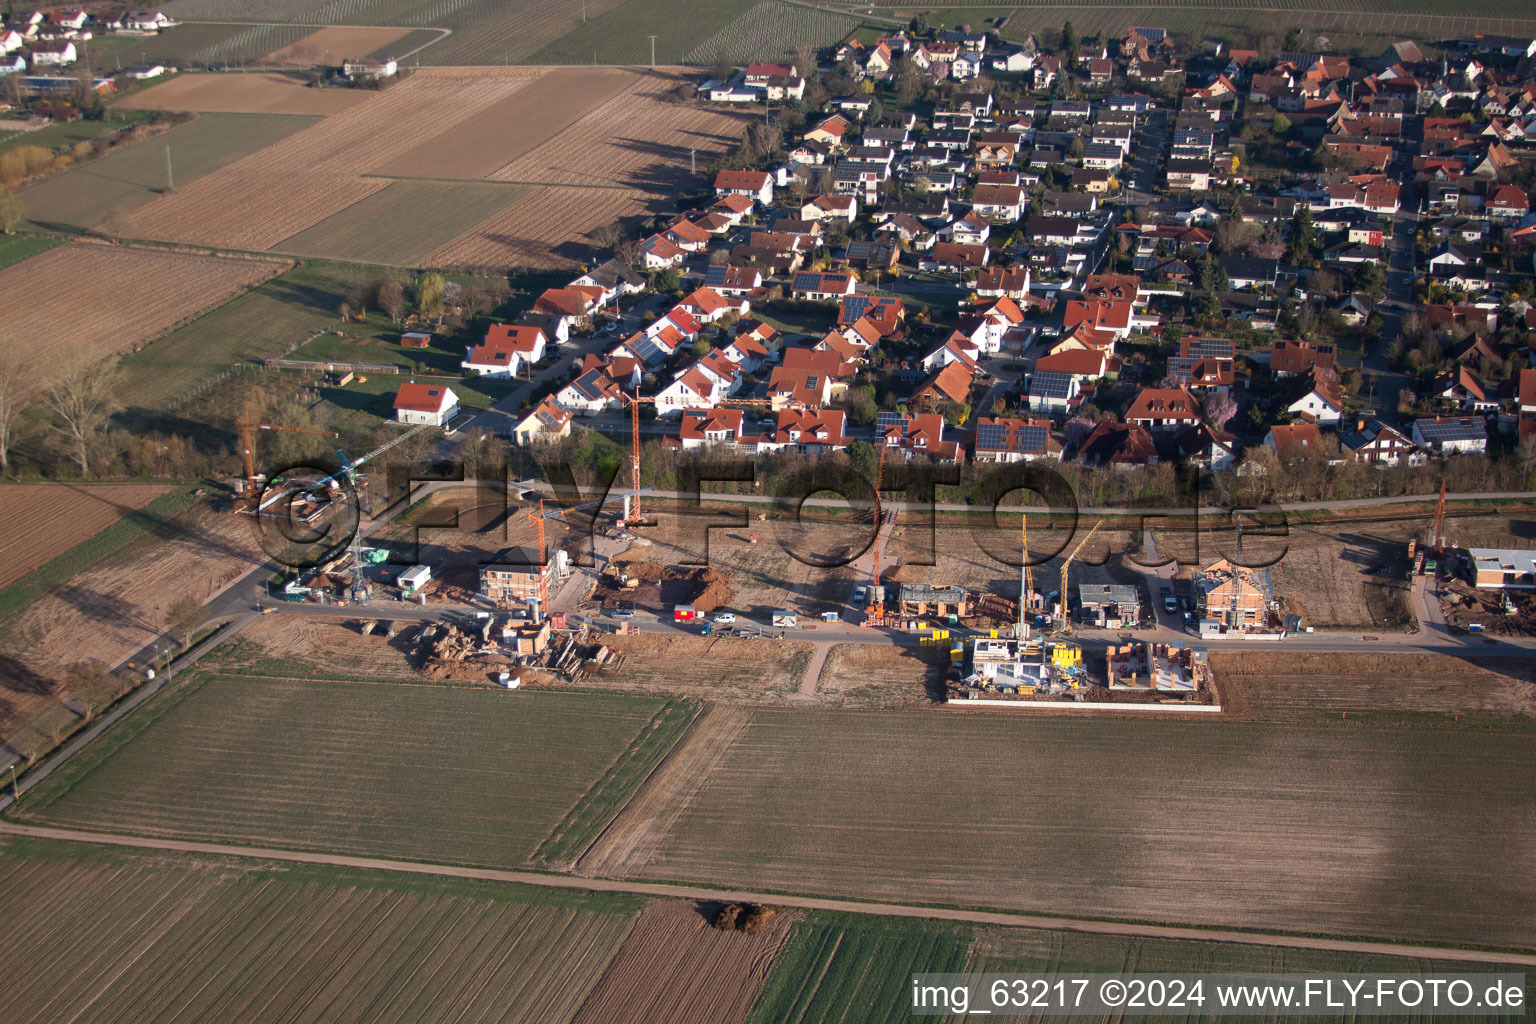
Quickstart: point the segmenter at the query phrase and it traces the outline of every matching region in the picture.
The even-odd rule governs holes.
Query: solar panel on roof
[[[815,290],[820,282],[820,274],[815,272],[801,272],[796,274],[792,286],[794,290]]]
[[[856,319],[863,314],[870,303],[869,296],[854,295],[843,298],[843,310],[846,317]]]
[[[1016,433],[1019,449],[1026,451],[1040,451],[1045,449],[1049,433],[1045,427],[1037,424],[1026,424],[1019,427]]]
[[[1006,425],[993,423],[979,426],[977,433],[977,446],[989,449],[1003,449],[1006,444],[1008,429]]]
[[[1033,375],[1030,383],[1029,394],[1036,397],[1059,398],[1065,399],[1070,397],[1071,376],[1069,374],[1053,372],[1038,372]]]
[[[903,414],[896,412],[884,411],[877,413],[877,432],[883,433],[891,427],[904,425],[907,419]]]
[[[726,280],[726,267],[722,266],[711,266],[707,268],[704,283],[708,287],[717,287],[724,284]]]
[[[1218,358],[1231,358],[1235,356],[1235,345],[1230,339],[1208,338],[1198,338],[1189,343],[1189,356],[1197,358],[1213,357]]]

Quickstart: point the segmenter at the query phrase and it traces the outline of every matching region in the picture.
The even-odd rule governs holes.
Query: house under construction
[[[1194,575],[1192,583],[1200,620],[1201,636],[1260,631],[1268,629],[1270,613],[1275,607],[1268,571],[1233,566],[1228,560],[1221,559]]]
[[[1197,693],[1207,690],[1208,654],[1206,648],[1178,643],[1152,643],[1139,641],[1107,648],[1107,686],[1112,690],[1147,691],[1174,693]]]
[[[550,552],[549,562],[543,566],[511,562],[482,566],[480,570],[480,594],[500,607],[506,607],[516,602],[536,601],[540,595],[541,575],[546,586],[551,586],[569,574],[569,560],[564,548]]]
[[[961,681],[968,697],[976,698],[984,696],[1078,695],[1086,680],[1081,649],[1074,643],[1036,639],[1021,641],[1015,639],[982,637],[970,641],[962,656],[965,670]]]

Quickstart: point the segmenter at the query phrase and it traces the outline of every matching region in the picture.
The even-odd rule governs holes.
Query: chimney
[[[1357,425],[1356,429],[1358,433],[1363,433],[1366,425],[1366,420],[1360,417],[1357,421]]]

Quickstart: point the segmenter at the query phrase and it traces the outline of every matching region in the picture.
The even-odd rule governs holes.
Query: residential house
[[[815,456],[845,449],[853,440],[846,436],[844,409],[816,409],[798,408],[779,411],[773,442],[777,450],[793,449],[802,454]]]
[[[555,394],[556,399],[564,409],[583,416],[594,416],[601,412],[618,407],[620,402],[620,387],[600,370],[593,369],[583,373]]]
[[[1486,452],[1487,438],[1485,421],[1480,417],[1434,417],[1412,421],[1410,436],[1415,444],[1437,454],[1482,454]]]
[[[1233,436],[1217,430],[1208,423],[1203,422],[1184,430],[1176,436],[1174,447],[1179,458],[1186,463],[1213,472],[1220,472],[1233,468],[1237,460],[1236,440]]]
[[[705,270],[704,285],[720,295],[734,298],[745,296],[763,286],[763,275],[757,267],[747,267],[712,265]]]
[[[683,370],[664,388],[655,395],[654,404],[658,418],[669,418],[691,408],[713,408],[727,396],[728,388],[716,377],[707,373],[696,364]]]
[[[1458,365],[1455,369],[1437,379],[1431,392],[1439,400],[1457,405],[1464,412],[1488,412],[1499,406],[1497,391],[1486,388],[1482,380],[1465,365]]]
[[[967,404],[975,373],[960,362],[950,362],[931,374],[921,382],[908,398],[908,405],[914,408],[931,409],[941,409],[948,406],[959,406]]]
[[[927,270],[956,273],[963,273],[985,267],[990,255],[990,250],[986,245],[971,244],[956,242],[936,242],[928,255],[920,261],[920,268]]]
[[[401,423],[442,427],[452,420],[458,409],[457,395],[445,385],[427,384],[409,381],[400,385],[394,403],[396,418]]]
[[[1324,435],[1316,422],[1300,422],[1287,425],[1276,425],[1271,427],[1266,434],[1264,445],[1272,451],[1283,465],[1304,457],[1320,455],[1331,463],[1337,459],[1338,441],[1332,434]]]
[[[1063,332],[1081,327],[1110,334],[1114,339],[1125,339],[1132,331],[1133,304],[1129,301],[1103,302],[1099,301],[1069,300],[1065,304],[1063,318]]]
[[[1079,375],[1055,371],[1037,370],[1030,375],[1025,393],[1027,404],[1031,411],[1043,413],[1056,417],[1064,417],[1082,403],[1082,379]]]
[[[1158,463],[1157,447],[1150,433],[1138,424],[1121,423],[1106,419],[1100,421],[1079,445],[1078,456],[1085,465],[1130,468]]]
[[[1008,463],[1025,462],[1040,459],[1061,459],[1062,444],[1050,435],[1050,421],[1038,419],[983,417],[976,421],[975,439],[973,443],[973,461],[980,463]]]
[[[877,443],[883,445],[888,456],[894,453],[900,453],[907,462],[916,457],[925,457],[934,462],[955,463],[964,461],[964,452],[958,441],[944,439],[945,427],[944,417],[936,412],[903,416],[888,416],[877,430]]]
[[[741,196],[752,200],[764,206],[772,205],[773,197],[773,179],[767,172],[746,170],[721,170],[717,175],[714,185],[715,193],[720,196]]]
[[[1135,397],[1125,415],[1126,422],[1144,427],[1153,434],[1177,432],[1198,424],[1203,421],[1200,405],[1190,393],[1182,388],[1143,388]]]
[[[747,419],[743,409],[718,408],[714,409],[688,409],[683,411],[679,427],[679,439],[684,450],[694,450],[704,448],[720,448],[746,454],[754,454],[765,438],[761,431]]]
[[[1331,370],[1335,366],[1336,348],[1332,342],[1314,342],[1302,340],[1277,339],[1271,345],[1269,366],[1272,373],[1279,378],[1308,373],[1315,367]]]
[[[1344,402],[1342,390],[1337,376],[1332,370],[1315,367],[1309,373],[1306,384],[1295,392],[1287,406],[1287,411],[1316,423],[1337,424],[1342,416]]]
[[[852,324],[864,319],[874,327],[880,338],[890,337],[901,330],[905,317],[905,307],[902,299],[894,297],[860,295],[854,294],[843,298],[837,322],[840,326]]]
[[[857,278],[851,274],[816,272],[799,272],[794,275],[791,285],[791,291],[794,298],[811,301],[827,301],[838,300],[855,292]]]
[[[547,289],[535,302],[533,309],[535,313],[559,318],[563,331],[580,330],[591,327],[594,314],[602,307],[605,290],[598,286],[573,285],[562,288]],[[554,340],[564,341],[568,333]]]
[[[569,436],[572,414],[561,406],[554,396],[546,396],[531,412],[516,424],[513,433],[516,443],[523,446],[531,444],[536,438],[551,439]]]
[[[1342,433],[1340,438],[1343,449],[1354,462],[1385,468],[1406,464],[1415,467],[1423,465],[1427,460],[1427,454],[1400,431],[1377,420],[1358,419],[1352,429]]]
[[[1207,622],[1223,632],[1244,632],[1265,628],[1273,598],[1267,571],[1232,565],[1227,559],[1220,559],[1194,575],[1191,581],[1203,633]]]

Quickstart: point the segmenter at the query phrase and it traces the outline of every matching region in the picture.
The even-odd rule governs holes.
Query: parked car
[[[736,620],[736,616],[732,613],[726,612],[717,614],[713,617],[712,622],[716,624],[725,625],[735,624]]]
[[[867,587],[862,585],[856,587],[853,592],[852,603],[856,606],[863,606],[867,599]]]

